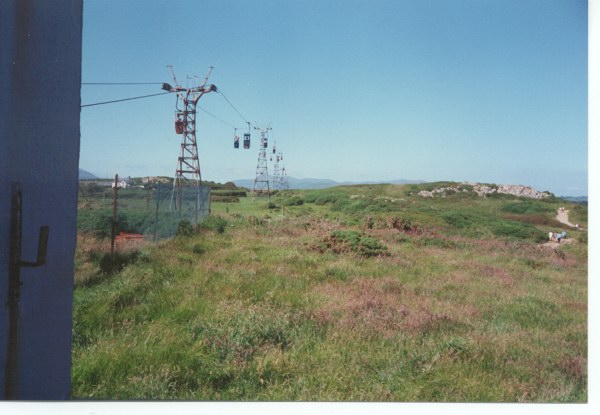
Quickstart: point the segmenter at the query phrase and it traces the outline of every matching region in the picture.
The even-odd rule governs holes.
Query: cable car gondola
[[[175,128],[176,134],[183,134],[184,132],[184,126],[185,124],[181,117],[178,117],[175,122]]]

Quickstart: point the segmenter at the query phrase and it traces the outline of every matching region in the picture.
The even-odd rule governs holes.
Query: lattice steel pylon
[[[196,136],[196,109],[198,101],[204,94],[217,91],[217,87],[211,84],[207,86],[207,82],[213,67],[210,67],[202,85],[190,88],[183,88],[178,83],[173,68],[169,64],[175,86],[163,82],[162,89],[177,94],[175,128],[177,134],[181,134],[182,138],[173,185],[170,209],[171,211],[175,200],[180,217],[182,212],[184,186],[192,187],[195,191],[195,220],[198,221],[198,212],[209,209],[201,199],[200,194],[201,177]],[[179,106],[180,99],[183,106],[180,110]]]
[[[274,157],[273,164],[273,189],[278,190],[284,190],[289,189],[289,185],[287,179],[285,175],[285,167],[280,167],[280,163],[283,159],[283,154],[276,151],[276,146],[274,143],[273,150],[273,155],[275,156],[271,155],[272,160]]]
[[[280,190],[285,190],[289,189],[289,185],[287,177],[287,175],[285,167],[282,167],[280,171],[279,180],[279,186]],[[279,153],[279,161],[283,160],[283,156],[282,153]]]
[[[258,158],[253,190],[254,196],[262,196],[267,195],[270,199],[270,192],[268,171],[266,155],[268,144],[268,132],[272,127],[262,128],[255,126],[254,129],[260,131],[261,136],[261,140],[259,148]]]

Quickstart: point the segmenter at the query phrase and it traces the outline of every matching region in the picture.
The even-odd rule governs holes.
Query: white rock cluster
[[[518,185],[499,185],[496,187],[475,183],[467,183],[473,186],[473,190],[478,196],[483,197],[490,194],[496,193],[513,195],[518,197],[522,197],[536,199],[543,199],[551,196],[549,192],[540,192],[528,186]],[[441,197],[446,197],[449,193],[465,192],[469,192],[466,188],[461,190],[455,187],[434,188],[432,191],[420,191],[417,195],[424,197],[433,197],[437,195],[441,195]]]

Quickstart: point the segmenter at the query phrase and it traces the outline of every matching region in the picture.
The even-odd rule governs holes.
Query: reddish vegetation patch
[[[115,243],[118,249],[121,250],[137,249],[144,245],[144,236],[140,234],[137,234],[121,232],[115,236]]]
[[[513,285],[513,279],[505,269],[491,266],[489,265],[481,265],[480,268],[481,275],[498,281],[506,285]]]
[[[333,324],[343,327],[377,333],[386,337],[390,337],[401,331],[414,333],[434,329],[441,324],[452,324],[459,323],[478,314],[477,310],[467,307],[437,302],[433,304],[434,300],[416,295],[411,289],[407,289],[396,280],[390,278],[357,280],[351,284],[332,283],[318,287],[318,291],[325,299],[324,304],[314,313],[314,317],[320,324]],[[444,310],[437,313],[434,309]]]
[[[580,356],[570,357],[566,356],[561,359],[560,366],[561,370],[575,382],[580,382],[584,381],[587,374],[587,364],[586,359]]]

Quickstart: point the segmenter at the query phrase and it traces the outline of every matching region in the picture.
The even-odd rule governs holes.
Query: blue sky
[[[271,137],[284,154],[284,164],[290,176],[354,181],[408,179],[470,181],[529,185],[561,195],[587,195],[588,130],[587,125],[587,2],[574,0],[377,0],[349,1],[307,0],[141,1],[85,0],[84,15],[82,82],[172,82],[166,65],[172,64],[182,85],[188,75],[204,76],[209,66],[215,67],[210,78],[249,122],[273,126]],[[80,167],[100,176],[125,175],[174,175],[180,139],[173,130],[175,96],[167,95],[128,102],[82,108]],[[199,154],[203,179],[221,181],[255,177],[259,135],[253,132],[252,150],[233,150],[233,129],[200,111],[198,131]],[[82,86],[82,104],[160,92],[160,85],[120,86]],[[230,124],[242,127],[246,124],[218,93],[203,96],[200,106]]]

